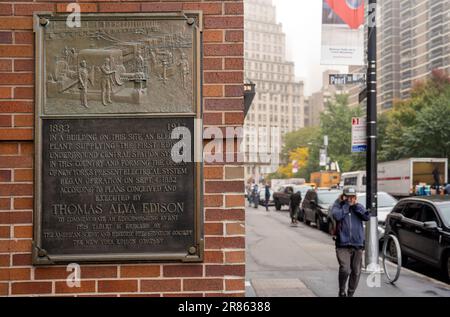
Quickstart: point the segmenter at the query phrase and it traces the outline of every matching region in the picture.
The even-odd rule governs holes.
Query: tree
[[[445,72],[434,70],[430,79],[416,83],[411,92],[411,98],[407,100],[396,102],[393,109],[386,114],[387,119],[387,123],[380,152],[380,160],[385,161],[396,160],[409,157],[449,157],[450,100],[450,78]]]
[[[306,148],[310,147],[310,145],[316,141],[320,134],[320,129],[317,127],[307,127],[285,134],[283,138],[282,159],[285,163],[287,163],[290,153],[296,149],[301,148]]]

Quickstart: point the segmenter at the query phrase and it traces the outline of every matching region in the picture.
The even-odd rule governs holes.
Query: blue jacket
[[[336,222],[336,247],[343,247],[351,246],[356,247],[364,247],[365,238],[363,222],[370,220],[370,213],[359,203],[351,207],[347,202],[340,202],[339,200],[334,203],[332,210],[332,215]]]

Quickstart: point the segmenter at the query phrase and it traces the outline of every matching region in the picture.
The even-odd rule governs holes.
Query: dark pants
[[[355,292],[359,282],[361,272],[362,262],[363,249],[353,248],[354,247],[346,248],[341,248],[337,247],[336,250],[337,257],[339,264],[339,293],[341,294],[346,293],[346,284],[349,277],[350,277],[348,288],[348,295],[352,296],[354,292]]]
[[[266,212],[267,211],[269,211],[268,207],[270,198],[271,197],[267,198],[266,196],[265,201]]]

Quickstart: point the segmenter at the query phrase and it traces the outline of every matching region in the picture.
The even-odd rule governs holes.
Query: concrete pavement
[[[337,272],[338,266],[335,254],[334,242],[329,235],[314,228],[301,223],[296,227],[291,226],[287,210],[276,212],[273,207],[267,213],[263,207],[256,209],[248,207],[246,211],[246,246],[247,250],[246,281],[247,296],[272,297],[299,297],[308,296],[331,297],[337,296],[338,290]],[[402,268],[400,279],[395,285],[389,284],[384,276],[371,276],[362,273],[356,296],[373,297],[410,297],[441,296],[450,297],[450,285]]]

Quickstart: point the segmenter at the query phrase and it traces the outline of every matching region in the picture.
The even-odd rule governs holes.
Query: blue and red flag
[[[331,9],[352,29],[358,29],[364,22],[364,0],[325,0]]]

